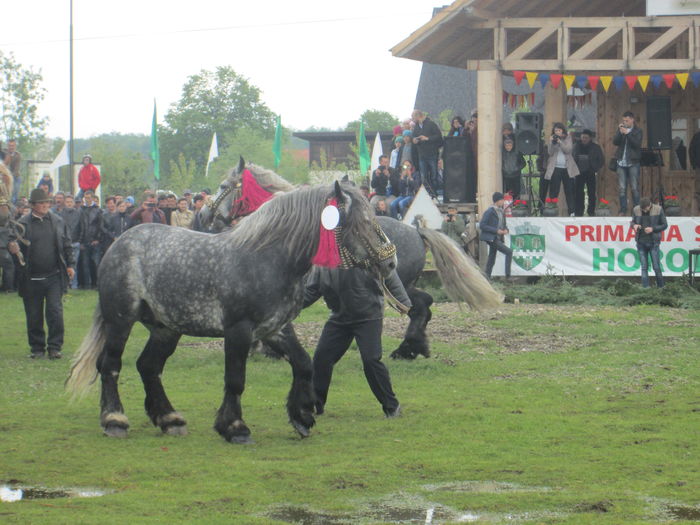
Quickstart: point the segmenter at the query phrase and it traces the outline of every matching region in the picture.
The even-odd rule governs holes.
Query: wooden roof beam
[[[623,28],[620,27],[607,27],[573,53],[569,55],[569,58],[575,60],[588,58],[591,55],[599,48],[605,44]]]
[[[688,25],[683,26],[673,26],[657,38],[643,50],[634,57],[636,60],[650,59],[657,55],[673,43],[674,40],[689,29]]]
[[[512,60],[518,60],[523,59],[539,46],[550,36],[559,29],[559,25],[551,25],[540,28],[530,37],[518,47],[510,53],[508,54],[506,58]]]

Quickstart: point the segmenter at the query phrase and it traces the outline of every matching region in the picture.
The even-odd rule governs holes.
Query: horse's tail
[[[84,338],[73,360],[69,376],[65,382],[65,388],[75,396],[86,393],[90,385],[95,382],[97,375],[97,362],[103,348],[106,338],[104,327],[104,321],[102,317],[100,306],[97,305],[93,318],[93,323],[90,330]]]
[[[458,302],[465,302],[471,307],[478,310],[497,306],[503,302],[503,296],[492,287],[486,276],[482,273],[474,260],[455,242],[443,233],[427,228],[418,228],[418,232],[433,254],[433,259],[443,286],[451,300]]]

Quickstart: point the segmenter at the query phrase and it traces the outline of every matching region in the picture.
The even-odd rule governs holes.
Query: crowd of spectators
[[[42,176],[37,185],[51,200],[50,213],[60,216],[66,225],[71,239],[76,271],[70,283],[71,288],[94,288],[97,283],[97,269],[103,255],[112,243],[129,228],[142,223],[158,223],[201,231],[199,212],[209,197],[209,189],[196,194],[186,189],[180,199],[171,191],[145,191],[137,203],[133,196],[111,195],[106,198],[102,207],[94,189],[81,189],[77,195],[56,191],[49,173]],[[32,209],[27,197],[18,195],[14,204],[11,200],[14,182],[8,174],[6,164],[0,161],[0,195],[0,270],[2,274],[0,291],[13,292],[18,288],[14,266],[18,263],[6,251],[7,240],[20,218],[31,213]]]
[[[414,110],[411,117],[394,127],[393,148],[389,155],[382,155],[379,159],[379,166],[371,173],[369,198],[377,213],[401,219],[410,205],[418,190],[423,186],[435,203],[442,203],[444,195],[443,162],[441,155],[444,138],[457,136],[469,137],[469,145],[476,160],[477,130],[477,112],[473,113],[469,122],[460,116],[455,116],[451,122],[451,128],[444,137],[438,125],[422,111]]]

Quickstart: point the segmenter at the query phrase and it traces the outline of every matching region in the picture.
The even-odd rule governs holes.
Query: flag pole
[[[73,105],[74,101],[73,55],[73,0],[70,0],[70,13],[69,36],[69,114],[69,173],[69,186],[71,193],[75,194],[73,170],[74,158],[74,109]]]

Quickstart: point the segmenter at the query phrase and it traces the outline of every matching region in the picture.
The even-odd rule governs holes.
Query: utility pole
[[[70,124],[69,137],[69,186],[71,193],[75,194],[75,188],[73,187],[74,153],[74,126],[73,122],[74,118],[73,101],[73,0],[70,0],[70,52],[69,67],[70,71],[69,75],[70,79],[70,97],[69,108],[70,116],[69,120]]]

